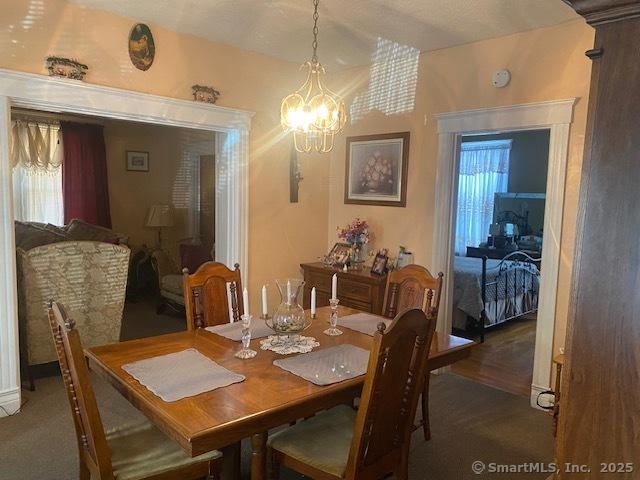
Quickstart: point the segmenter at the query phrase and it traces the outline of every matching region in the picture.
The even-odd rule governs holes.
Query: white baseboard
[[[4,417],[16,413],[20,410],[21,401],[20,388],[16,388],[3,391],[0,391],[0,412],[0,417]]]
[[[549,411],[540,407],[537,402],[538,396],[541,392],[549,390],[549,387],[546,387],[533,385],[531,386],[530,403],[531,407],[540,410],[547,412]],[[551,404],[547,402],[542,401],[542,406],[551,406]],[[544,396],[541,400],[548,397]]]

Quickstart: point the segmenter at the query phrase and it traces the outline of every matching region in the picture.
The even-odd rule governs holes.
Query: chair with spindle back
[[[234,270],[229,269],[226,265],[218,262],[206,262],[200,266],[195,273],[189,274],[188,268],[183,269],[184,282],[183,280],[187,324],[188,330],[229,323],[229,296],[231,301],[231,311],[234,321],[239,321],[244,311],[242,296],[241,274],[238,263],[234,265]]]
[[[411,435],[418,399],[427,369],[429,347],[435,330],[436,318],[426,315],[421,309],[411,309],[400,314],[385,332],[385,324],[381,322],[374,337],[358,412],[345,405],[335,407],[287,428],[272,435],[268,443],[272,464],[271,479],[279,479],[279,467],[283,465],[313,479],[346,479],[370,480],[383,478],[392,472],[398,479],[408,480],[408,459]]]
[[[80,480],[165,480],[218,479],[221,467],[222,453],[214,451],[192,458],[183,451],[179,445],[171,440],[149,422],[120,428],[105,432],[90,379],[79,334],[74,321],[68,317],[62,305],[51,301],[49,309],[49,320],[74,423],[80,460],[79,475]]]
[[[425,268],[419,265],[411,264],[388,274],[383,310],[383,315],[389,318],[394,318],[398,313],[410,308],[419,308],[437,319],[443,281],[443,274],[439,273],[436,278]],[[422,427],[425,440],[429,440],[431,436],[429,418],[429,393],[430,373],[427,372],[424,384],[421,404],[422,408],[422,419],[415,429]]]

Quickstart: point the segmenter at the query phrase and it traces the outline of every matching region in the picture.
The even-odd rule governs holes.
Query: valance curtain
[[[64,219],[63,195],[62,190],[62,170],[63,150],[58,124],[17,120],[12,122],[10,149],[10,159],[12,167],[12,174],[14,206],[14,215],[16,220],[49,223],[57,225],[63,225]]]
[[[461,144],[457,207],[455,246],[455,255],[466,256],[466,246],[477,246],[482,242],[486,242],[493,218],[494,198],[495,193],[507,191],[508,185],[509,159],[512,140],[496,140],[492,141],[465,142]]]
[[[108,186],[106,152],[102,125],[61,122],[61,129],[64,142],[63,187],[65,211],[64,215],[65,223],[76,218],[92,224],[111,228],[111,223]]]

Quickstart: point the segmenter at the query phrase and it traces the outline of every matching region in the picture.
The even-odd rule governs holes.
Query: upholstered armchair
[[[24,363],[29,366],[56,361],[57,355],[51,335],[48,317],[48,301],[53,300],[62,302],[76,322],[87,347],[119,342],[127,279],[129,250],[124,246],[92,241],[67,241],[35,247],[27,251],[18,248],[18,284],[21,355]]]
[[[158,249],[151,253],[152,263],[158,279],[159,294],[163,301],[158,307],[158,313],[162,313],[166,305],[173,305],[184,306],[183,285],[183,276],[180,269],[167,253],[162,250]]]
[[[151,253],[152,263],[158,278],[159,293],[162,301],[157,308],[158,313],[162,313],[167,305],[168,305],[180,310],[185,306],[183,283],[183,269],[185,268],[190,272],[195,272],[199,266],[213,258],[213,251],[211,251],[204,245],[197,243],[181,243],[179,246],[179,257],[178,261],[174,261],[164,250],[157,249]]]

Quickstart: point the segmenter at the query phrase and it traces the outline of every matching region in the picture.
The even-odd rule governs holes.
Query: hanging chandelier
[[[319,0],[314,0],[314,13],[313,40],[312,45],[313,53],[310,61],[306,62],[301,68],[306,68],[308,72],[306,80],[298,90],[283,99],[281,107],[281,124],[285,131],[293,132],[295,148],[299,152],[308,153],[314,150],[320,153],[325,153],[332,150],[334,143],[334,136],[342,130],[346,122],[346,112],[345,105],[341,97],[331,91],[322,84],[321,78],[325,73],[325,69],[319,62],[317,56],[318,16],[318,6]]]

